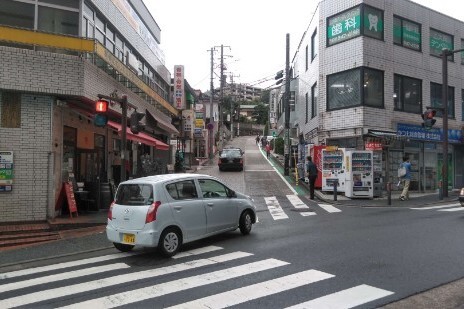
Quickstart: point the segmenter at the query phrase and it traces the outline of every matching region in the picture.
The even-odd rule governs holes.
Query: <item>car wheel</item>
[[[169,229],[164,230],[159,240],[158,247],[158,248],[163,255],[167,257],[171,257],[175,255],[179,250],[181,246],[182,242],[182,237],[180,233],[177,229],[171,228],[167,228]]]
[[[240,230],[243,235],[247,235],[251,232],[252,226],[252,219],[250,211],[246,211],[244,212],[243,212],[240,218],[239,225]]]
[[[115,248],[122,252],[128,252],[132,250],[134,246],[134,245],[123,244],[114,242],[113,244]]]

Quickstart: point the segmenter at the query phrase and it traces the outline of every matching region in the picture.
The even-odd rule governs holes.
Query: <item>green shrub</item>
[[[274,151],[275,153],[280,155],[284,155],[284,139],[280,137],[277,137],[274,141],[275,145],[274,147]]]

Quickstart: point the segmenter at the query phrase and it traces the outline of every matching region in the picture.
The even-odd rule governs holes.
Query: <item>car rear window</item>
[[[146,184],[124,184],[119,186],[116,197],[116,204],[131,206],[138,206],[151,205],[154,201],[153,193],[153,189],[152,185]]]
[[[231,150],[223,150],[222,155],[220,156],[227,157],[237,157],[241,156],[241,151],[238,149],[233,149]]]

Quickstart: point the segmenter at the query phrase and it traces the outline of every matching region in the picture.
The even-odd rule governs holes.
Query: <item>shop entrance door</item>
[[[97,151],[93,150],[84,150],[78,149],[77,160],[77,176],[78,181],[85,182],[97,182],[99,176],[102,182],[105,174],[104,165],[104,159],[101,154]]]

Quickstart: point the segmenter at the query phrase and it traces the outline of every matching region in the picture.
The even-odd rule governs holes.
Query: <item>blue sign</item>
[[[427,141],[441,142],[443,139],[443,130],[439,128],[433,128],[429,130],[417,125],[398,123],[397,126],[397,135],[405,137],[416,140]],[[451,143],[463,143],[462,131],[460,130],[448,129],[448,141]]]

